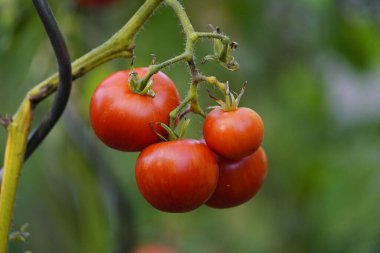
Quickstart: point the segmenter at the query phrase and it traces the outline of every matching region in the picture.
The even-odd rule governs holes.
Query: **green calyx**
[[[144,84],[142,80],[138,77],[137,72],[133,71],[129,74],[128,84],[131,91],[137,94],[142,95],[147,95],[153,97],[155,96],[155,93],[152,88],[153,84],[154,83],[152,79],[150,79]]]
[[[190,119],[185,119],[181,125],[181,127],[178,135],[175,131],[164,123],[156,123],[158,124],[167,132],[168,136],[167,138],[165,137],[161,134],[154,128],[152,124],[150,124],[151,129],[155,132],[155,134],[159,136],[163,141],[168,141],[179,140],[183,139],[185,133],[188,126],[190,122]]]
[[[240,101],[244,93],[246,88],[247,82],[244,82],[243,86],[239,94],[238,94],[231,92],[229,86],[228,81],[226,84],[225,101],[221,100],[210,94],[208,95],[213,99],[214,99],[219,106],[221,108],[225,111],[233,111],[237,109]],[[214,108],[216,107],[211,107]],[[235,97],[236,95],[236,99]]]

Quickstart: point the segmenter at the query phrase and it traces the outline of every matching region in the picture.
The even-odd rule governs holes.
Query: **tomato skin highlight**
[[[267,172],[267,160],[265,152],[263,148],[259,147],[256,152],[237,161],[230,160],[216,155],[218,160],[219,172],[218,184],[212,196],[206,203],[206,205],[215,208],[228,208],[240,205],[251,199],[258,191],[266,178]]]
[[[162,211],[169,212],[187,212],[197,208],[206,202],[214,191],[216,186],[219,172],[216,158],[206,145],[196,140],[185,139],[159,143],[151,145],[144,149],[140,154],[137,160],[135,170],[135,174],[138,187],[141,193],[148,202],[154,207]]]
[[[151,128],[150,123],[162,136],[167,136],[167,132],[155,123],[160,122],[166,124],[170,123],[169,113],[179,105],[180,99],[178,91],[175,85],[164,73],[160,72],[152,76],[153,82],[152,88],[155,93],[154,97],[147,95],[140,95],[131,91],[128,84],[128,79],[131,71],[123,70],[112,74],[102,81],[96,89],[91,99],[90,108],[90,120],[95,133],[100,140],[108,146],[115,149],[123,151],[139,151],[151,144],[162,141]],[[141,79],[147,73],[148,68],[137,68],[136,71]]]
[[[264,133],[264,127],[262,119],[256,112],[251,109],[243,107],[240,107],[232,111],[225,111],[221,108],[217,108],[211,111],[206,117],[203,127],[203,135],[208,147],[216,153],[226,158],[233,160],[238,160],[255,152],[261,144]]]

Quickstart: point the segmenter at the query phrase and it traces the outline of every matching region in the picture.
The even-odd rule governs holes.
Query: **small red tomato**
[[[99,7],[109,5],[112,3],[116,2],[118,0],[77,0],[77,2],[80,6],[87,7]]]
[[[216,153],[226,158],[234,160],[238,160],[253,153],[261,144],[263,136],[264,130],[263,122],[260,116],[254,111],[248,108],[240,107],[235,110],[229,111],[225,111],[221,108],[217,108],[211,111],[206,117],[203,127],[203,135],[208,147]]]
[[[172,212],[185,212],[193,210],[197,208],[207,201],[213,192],[216,186],[218,177],[218,165],[213,153],[209,150],[207,146],[199,141],[186,139],[159,143],[151,145],[144,149],[140,154],[136,163],[135,174],[138,187],[141,193],[150,204],[161,211]]]
[[[263,148],[259,147],[256,152],[237,161],[229,160],[225,158],[218,156],[219,174],[218,184],[212,196],[205,204],[214,208],[227,208],[237,206],[246,202],[254,196],[260,188],[266,177],[267,171],[267,159]]]
[[[132,251],[132,253],[179,253],[179,252],[172,248],[165,245],[159,244],[155,243],[157,244],[144,244],[139,246]]]
[[[105,144],[112,148],[124,151],[139,151],[149,145],[161,141],[157,135],[151,128],[150,124],[158,122],[169,124],[169,113],[179,105],[180,101],[179,95],[175,85],[164,73],[160,72],[152,76],[153,84],[152,88],[155,94],[154,97],[147,95],[140,95],[131,91],[128,84],[129,75],[131,71],[127,70],[117,72],[111,75],[101,82],[95,91],[91,99],[90,108],[90,120],[95,133]],[[143,77],[149,68],[137,68],[136,71],[139,77]],[[163,128],[155,126],[156,130],[162,135],[166,137],[167,133]]]

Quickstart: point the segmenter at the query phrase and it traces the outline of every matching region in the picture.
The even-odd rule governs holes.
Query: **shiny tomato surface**
[[[226,158],[234,160],[238,160],[253,153],[261,144],[264,132],[264,126],[261,118],[254,110],[247,108],[241,107],[231,111],[225,111],[221,108],[217,108],[211,111],[206,117],[203,127],[203,135],[208,147],[216,153]]]
[[[150,124],[162,135],[166,137],[167,133],[163,128],[158,126],[157,122],[169,124],[169,113],[179,105],[180,101],[179,95],[175,85],[164,73],[160,72],[152,76],[153,84],[152,88],[155,93],[154,97],[147,95],[140,95],[131,91],[128,84],[129,75],[131,71],[126,70],[114,73],[101,82],[93,94],[90,105],[90,120],[95,133],[105,144],[112,148],[124,151],[139,151],[149,145],[160,141],[160,139],[152,129]],[[137,68],[136,71],[141,78],[145,75],[148,70],[147,68]]]
[[[142,151],[139,156],[136,163],[135,174],[138,187],[141,193],[148,202],[157,209],[168,212],[185,212],[193,210],[205,203],[214,191],[217,183],[218,175],[218,165],[213,153],[209,150],[207,146],[199,141],[195,140],[176,140],[154,144],[149,146]]]
[[[212,196],[206,203],[206,205],[216,208],[227,208],[237,206],[246,202],[254,196],[260,188],[266,177],[267,173],[267,160],[266,155],[262,147],[259,147],[255,153],[236,161],[226,159],[222,157],[218,156],[219,177],[217,186]]]

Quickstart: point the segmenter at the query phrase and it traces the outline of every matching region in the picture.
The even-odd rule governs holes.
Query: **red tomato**
[[[264,129],[263,123],[261,117],[254,111],[248,108],[241,107],[231,111],[225,111],[221,108],[217,108],[211,111],[206,117],[203,127],[203,135],[208,147],[213,151],[222,156],[234,160],[238,160],[253,153],[261,145]]]
[[[206,145],[196,140],[176,140],[154,144],[144,149],[140,154],[137,160],[136,165],[135,174],[138,187],[141,193],[150,204],[161,211],[172,212],[186,212],[195,209],[207,201],[216,187],[218,175],[218,165],[213,153],[208,149]]]
[[[116,0],[77,0],[78,4],[84,7],[97,7],[109,5],[112,3],[118,1]]]
[[[219,174],[218,184],[212,196],[206,203],[206,205],[216,208],[227,208],[237,206],[251,199],[257,192],[260,188],[266,177],[267,171],[267,159],[263,148],[259,147],[256,152],[237,161],[229,160],[225,158],[218,156]]]
[[[179,105],[180,101],[179,95],[175,85],[164,73],[160,72],[152,76],[153,82],[152,88],[155,93],[154,97],[147,95],[140,95],[131,91],[128,84],[129,75],[131,71],[127,70],[117,72],[111,75],[101,82],[93,94],[90,105],[90,119],[96,135],[107,145],[112,148],[124,151],[139,151],[149,145],[161,141],[155,132],[150,128],[150,123],[162,122],[169,125],[169,113]],[[139,68],[135,70],[141,78],[144,76],[149,68]],[[156,129],[161,135],[166,136],[167,132],[162,128],[154,125]]]
[[[141,245],[134,249],[132,253],[177,253],[179,252],[174,249],[169,247],[161,244],[143,244],[145,245]]]

